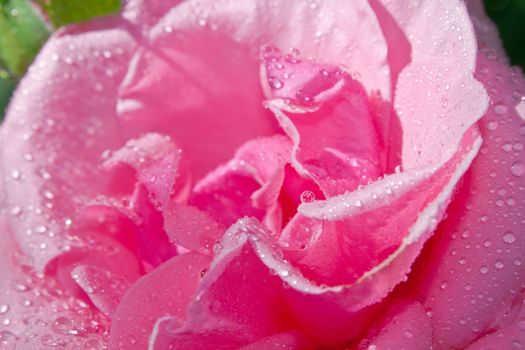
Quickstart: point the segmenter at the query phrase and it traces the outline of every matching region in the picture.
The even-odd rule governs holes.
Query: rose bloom
[[[366,349],[370,350],[469,349],[519,349],[525,346],[525,157],[525,85],[521,71],[509,67],[495,28],[485,15],[480,1],[307,0],[132,0],[115,16],[64,28],[52,36],[20,84],[1,129],[0,349]]]

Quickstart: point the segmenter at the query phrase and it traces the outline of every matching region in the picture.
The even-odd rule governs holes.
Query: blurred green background
[[[17,83],[36,54],[51,32],[66,24],[86,20],[96,16],[102,16],[117,11],[120,6],[120,0],[0,0],[0,119],[3,118],[4,110]],[[513,65],[519,65],[525,70],[525,0],[484,0],[487,12],[498,26],[506,50]]]

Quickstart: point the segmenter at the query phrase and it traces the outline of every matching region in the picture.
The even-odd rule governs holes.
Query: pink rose
[[[184,1],[130,0],[118,16],[65,28],[51,38],[18,88],[1,131],[2,207],[1,223],[0,338],[1,349],[387,349],[511,349],[525,347],[525,157],[525,83],[519,70],[509,68],[493,25],[485,16],[480,1],[443,0],[393,1],[190,0]]]

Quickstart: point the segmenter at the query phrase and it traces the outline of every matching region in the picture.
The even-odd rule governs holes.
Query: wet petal
[[[132,281],[122,276],[114,274],[108,270],[104,270],[94,266],[84,265],[79,265],[73,269],[71,273],[73,278],[86,293],[97,308],[107,316],[111,316],[114,312],[122,297],[126,291],[130,286]]]
[[[523,145],[525,141],[525,122],[514,107],[519,105],[521,98],[514,93],[524,87],[525,83],[516,71],[499,62],[490,60],[480,53],[476,77],[486,83],[491,97],[491,106],[480,123],[485,143],[465,177],[465,181],[450,207],[447,218],[441,225],[434,241],[425,254],[424,264],[413,277],[415,287],[424,299],[424,306],[433,311],[433,325],[436,339],[440,339],[439,348],[460,347],[468,344],[481,335],[492,330],[503,317],[505,310],[510,308],[522,289],[525,278],[525,239],[523,228],[523,219],[525,175],[520,171],[523,160]],[[501,80],[494,80],[493,76],[502,76]]]
[[[443,214],[457,184],[477,153],[481,142],[475,129],[471,129],[454,157],[441,165],[390,175],[379,181],[355,192],[351,192],[322,201],[301,204],[298,215],[306,217],[292,220],[282,233],[292,247],[287,254],[291,260],[305,275],[319,284],[336,285],[347,285],[355,282],[374,283],[370,278],[377,273],[382,274],[383,283],[376,292],[361,300],[360,305],[366,305],[365,300],[380,298],[403,279],[425,241],[429,238]]]
[[[280,228],[281,223],[278,214],[275,210],[284,178],[284,165],[290,161],[291,149],[291,142],[281,134],[269,137],[251,140],[240,147],[231,161],[210,173],[196,185],[190,198],[189,203],[206,212],[224,226],[229,226],[239,218],[245,216],[251,216],[262,219],[266,216],[269,221],[275,222],[271,227]]]
[[[175,190],[174,186],[177,178],[181,177],[182,182],[187,182],[186,178],[180,174],[182,170],[180,165],[181,159],[181,150],[173,143],[169,137],[154,133],[149,133],[137,139],[128,140],[125,146],[117,150],[104,162],[104,166],[108,168],[113,168],[120,164],[125,164],[132,167],[136,172],[137,179],[146,187],[149,192],[151,201],[160,208],[166,205]],[[184,187],[187,183],[182,183],[178,187]]]
[[[421,304],[417,302],[410,302],[402,301],[393,304],[386,312],[384,316],[373,325],[367,337],[366,341],[361,342],[360,349],[367,350],[401,350],[399,349],[408,350],[432,349],[433,345],[432,338],[432,328],[430,320]]]
[[[430,164],[436,161],[448,158],[454,151],[466,131],[481,117],[487,106],[487,98],[482,85],[473,78],[472,74],[475,68],[477,48],[475,35],[464,3],[457,0],[448,0],[439,2],[416,1],[408,7],[396,1],[380,1],[389,14],[388,19],[393,19],[409,39],[411,50],[411,61],[399,75],[395,95],[395,107],[403,133],[402,154],[402,164],[405,169]],[[399,49],[392,46],[392,50]]]
[[[525,301],[523,293],[516,301],[507,318],[499,325],[497,330],[491,330],[491,333],[484,336],[465,349],[470,350],[504,349],[522,349],[525,343]]]
[[[277,50],[268,48],[263,52],[262,83],[267,88],[268,106],[275,114],[281,126],[294,142],[292,165],[301,175],[312,178],[328,197],[350,191],[379,177],[384,171],[382,158],[386,156],[377,133],[374,117],[370,112],[369,100],[362,86],[339,68],[310,61],[291,62]],[[277,89],[276,82],[280,84]]]
[[[262,238],[269,233],[253,219],[242,219],[227,231],[223,240],[219,243],[220,247],[210,267],[206,272],[200,284],[195,298],[189,308],[188,321],[178,329],[173,329],[162,337],[171,339],[169,343],[183,349],[204,348],[214,341],[224,342],[226,349],[235,348],[252,343],[290,328],[293,324],[286,306],[280,278],[270,274],[268,269],[254,252],[251,243],[259,234]]]
[[[172,258],[136,282],[124,296],[113,317],[110,335],[110,349],[128,349],[132,347],[143,349],[147,349],[150,333],[152,332],[157,319],[167,316],[182,320],[186,320],[186,310],[188,305],[193,298],[202,273],[209,265],[209,258],[203,255],[192,253],[186,253]]]
[[[1,324],[0,341],[2,348],[11,349],[55,349],[66,344],[74,348],[80,348],[97,345],[102,347],[107,341],[107,330],[109,326],[109,320],[95,308],[91,306],[84,300],[75,296],[68,290],[63,288],[55,278],[37,273],[28,265],[30,261],[18,248],[6,219],[2,216],[0,226],[0,262],[2,278],[0,282],[0,320]]]
[[[164,211],[164,218],[166,231],[171,240],[175,243],[182,246],[187,249],[198,252],[202,254],[211,254],[213,246],[223,235],[225,228],[212,218],[205,212],[198,209],[192,206],[179,204],[171,202]]]
[[[2,125],[2,133],[7,136],[2,139],[2,178],[6,179],[7,202],[8,208],[18,214],[10,220],[22,250],[34,258],[34,267],[42,271],[47,262],[59,254],[66,241],[63,222],[74,215],[79,203],[83,203],[99,194],[119,194],[120,188],[111,184],[97,165],[104,150],[114,148],[120,141],[120,134],[115,123],[115,111],[116,91],[125,71],[134,43],[117,16],[101,21],[95,21],[61,30],[52,36],[22,81],[14,96],[5,121]],[[47,231],[55,235],[52,239],[46,234],[27,234],[37,232],[39,227],[47,227]]]

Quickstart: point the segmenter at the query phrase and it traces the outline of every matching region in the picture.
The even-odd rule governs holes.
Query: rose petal
[[[136,233],[138,245],[138,255],[142,260],[146,262],[151,266],[156,267],[171,257],[176,255],[177,247],[170,241],[165,229],[164,215],[153,204],[151,200],[150,194],[143,185],[137,186],[131,201],[131,206],[135,214],[138,218],[136,228]],[[167,208],[167,204],[163,209]]]
[[[182,170],[180,166],[181,158],[181,150],[176,147],[169,137],[154,133],[149,133],[137,139],[133,139],[128,141],[125,146],[116,151],[104,162],[104,166],[110,169],[115,167],[120,164],[126,164],[132,167],[137,173],[137,178],[149,191],[152,202],[159,208],[165,206],[175,191],[174,185],[177,178],[181,177],[183,182],[187,182],[185,176],[179,174]],[[187,184],[179,184],[180,188]]]
[[[178,329],[173,329],[167,334],[163,334],[163,341],[170,338],[169,344],[181,349],[204,348],[215,341],[225,345],[225,349],[235,348],[255,342],[290,328],[294,324],[286,307],[281,280],[277,276],[269,274],[269,270],[254,253],[252,245],[256,236],[263,237],[269,233],[253,219],[242,219],[227,231],[222,241],[212,264],[204,276],[199,286],[196,297],[190,306],[187,323]]]
[[[209,174],[196,185],[188,203],[206,212],[223,225],[228,226],[235,222],[239,217],[252,216],[261,219],[266,216],[269,221],[277,221],[271,226],[280,228],[280,221],[273,216],[278,215],[275,210],[284,178],[284,165],[289,162],[291,151],[291,143],[284,136],[276,135],[270,137],[251,140],[240,147],[232,160]]]
[[[511,311],[509,313],[510,315],[504,324],[500,325],[499,329],[492,331],[466,348],[467,350],[510,349],[521,349],[525,343],[525,300],[523,294],[517,300]]]
[[[124,296],[113,317],[110,335],[110,349],[127,349],[131,347],[145,350],[148,346],[148,338],[158,318],[166,316],[170,316],[182,320],[186,319],[186,310],[187,306],[194,296],[201,274],[209,265],[209,258],[203,255],[192,253],[187,253],[172,258],[142,278],[133,285]]]
[[[79,265],[71,271],[72,277],[86,293],[95,306],[106,315],[111,317],[124,294],[131,284],[130,280],[120,275],[116,275],[108,270],[104,270],[94,266],[84,265]]]
[[[225,34],[256,54],[261,46],[270,45],[286,50],[293,48],[300,49],[303,56],[316,58],[320,61],[336,64],[344,64],[350,72],[358,74],[368,92],[379,90],[384,98],[390,97],[389,70],[386,60],[386,45],[376,18],[367,1],[360,0],[342,4],[322,0],[314,3],[302,2],[292,2],[280,0],[269,3],[246,0],[231,2],[227,0],[198,0],[185,2],[170,12],[156,28],[158,33],[170,25],[174,31],[178,30],[212,29]],[[239,69],[233,65],[231,69]]]
[[[257,136],[271,134],[276,130],[275,123],[260,104],[261,96],[258,87],[257,69],[251,69],[255,64],[245,51],[228,38],[216,33],[194,30],[171,29],[159,32],[151,38],[151,42],[137,51],[120,90],[118,110],[122,122],[121,127],[130,138],[146,131],[156,131],[173,136],[186,155],[194,178],[199,179],[209,171],[232,156],[234,150],[244,142]],[[242,99],[243,103],[231,103]]]
[[[388,289],[369,295],[372,299],[383,295],[403,278],[424,241],[429,238],[441,218],[456,185],[478,151],[480,143],[476,130],[472,129],[466,136],[461,147],[453,158],[439,166],[391,175],[359,191],[348,193],[322,201],[303,204],[298,211],[307,218],[292,220],[285,229],[283,235],[292,247],[303,247],[303,249],[292,248],[288,253],[290,260],[301,269],[304,275],[320,284],[343,285],[364,281],[390,264],[397,258],[404,262],[382,277],[384,283],[380,288]],[[308,244],[294,242],[295,238]]]
[[[359,83],[337,68],[308,61],[304,62],[292,62],[274,50],[263,54],[263,83],[269,89],[267,96],[272,99],[266,103],[275,114],[281,126],[294,142],[292,165],[301,175],[312,178],[328,197],[353,190],[359,186],[376,179],[385,172],[381,156],[386,157],[377,134],[377,127],[371,114],[367,95]],[[285,80],[286,74],[292,77]],[[280,84],[277,89],[276,82]]]
[[[516,71],[499,62],[486,59],[485,55],[480,54],[476,76],[486,83],[492,100],[491,106],[480,123],[485,143],[465,177],[465,181],[449,210],[447,219],[442,223],[434,241],[425,255],[424,266],[413,276],[415,289],[420,292],[425,307],[432,310],[435,339],[440,339],[439,348],[461,347],[467,345],[484,333],[489,332],[500,322],[506,309],[510,308],[525,283],[525,238],[523,228],[523,219],[525,176],[522,171],[525,122],[513,107],[520,103],[513,92],[525,86]],[[493,76],[502,76],[501,80],[494,80]]]
[[[165,228],[167,233],[171,240],[177,244],[182,246],[187,249],[204,254],[208,255],[212,253],[211,249],[216,242],[223,235],[225,228],[210,217],[207,213],[192,206],[179,204],[171,202],[164,211]]]
[[[360,349],[367,350],[409,350],[432,349],[433,345],[432,338],[432,326],[424,308],[417,302],[399,302],[390,307],[383,318],[375,325],[369,333],[368,339],[360,344]],[[374,336],[374,327],[376,333]]]
[[[2,278],[0,282],[0,318],[2,326],[0,332],[0,341],[2,348],[11,349],[55,349],[66,344],[72,348],[82,348],[90,346],[103,346],[107,340],[106,330],[109,325],[109,320],[97,310],[86,303],[82,298],[78,298],[62,288],[56,279],[36,272],[28,265],[30,261],[19,249],[4,215],[0,219],[0,262]]]
[[[59,254],[66,240],[63,221],[73,216],[78,205],[99,194],[117,194],[120,188],[112,185],[97,166],[101,153],[108,148],[114,148],[119,142],[120,135],[114,122],[115,114],[116,89],[124,74],[123,68],[128,65],[129,55],[135,43],[123,27],[123,23],[118,16],[107,19],[69,27],[59,31],[51,37],[22,81],[12,100],[6,119],[1,128],[2,135],[9,135],[2,140],[2,179],[6,179],[7,206],[17,215],[10,220],[22,250],[34,259],[34,267],[41,271],[47,262]],[[54,234],[53,238],[45,234],[27,234],[37,232],[43,227]]]
[[[410,64],[399,74],[395,96],[395,107],[403,132],[402,155],[402,164],[405,169],[431,164],[437,160],[447,159],[454,151],[466,131],[481,117],[487,106],[487,99],[483,86],[472,77],[476,59],[476,40],[467,11],[463,2],[456,0],[448,0],[439,2],[415,1],[410,8],[399,2],[391,1],[382,1],[383,5],[409,40],[412,50]]]

